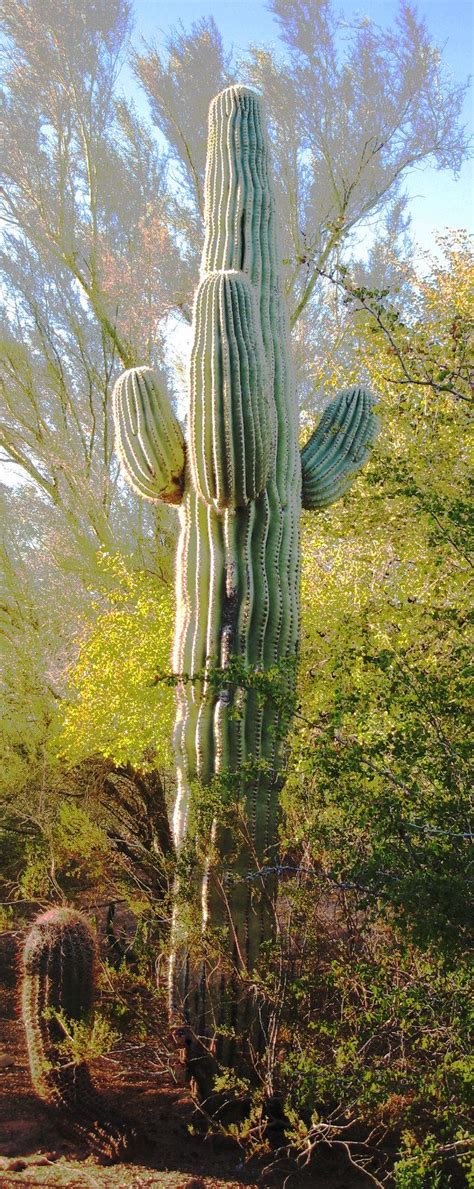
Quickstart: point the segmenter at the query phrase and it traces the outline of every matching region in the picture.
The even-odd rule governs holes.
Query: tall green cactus
[[[376,426],[370,399],[360,388],[333,401],[301,457],[298,444],[298,414],[289,343],[288,320],[282,290],[268,149],[259,96],[243,86],[230,86],[211,102],[205,185],[205,236],[200,281],[194,301],[187,458],[182,473],[181,529],[177,555],[176,622],[173,667],[179,678],[175,735],[177,787],[173,826],[178,856],[185,856],[178,878],[170,980],[172,1017],[189,1023],[193,1037],[228,1036],[216,1048],[223,1061],[233,1059],[232,1030],[249,1032],[252,1009],[251,995],[244,993],[262,942],[273,934],[276,880],[267,869],[276,866],[283,702],[235,675],[234,657],[246,673],[263,674],[287,667],[287,699],[291,703],[291,661],[296,655],[299,627],[300,519],[303,481],[304,507],[324,507],[343,492],[366,456]],[[216,777],[231,783],[242,829],[240,838],[216,813],[203,850],[195,857],[196,787],[212,787]],[[199,905],[203,946],[213,927],[226,931],[231,975],[213,974],[190,948],[186,899]],[[163,393],[155,407],[154,435],[158,434],[163,415]],[[130,384],[119,380],[121,399],[127,402]],[[165,419],[168,426],[174,417],[168,402]]]
[[[91,1080],[85,1061],[75,1062],[65,1046],[66,1030],[71,1024],[87,1021],[93,1009],[95,987],[96,947],[94,935],[87,920],[82,914],[68,908],[54,908],[39,916],[28,933],[23,950],[21,1000],[22,1016],[26,1038],[32,1084],[39,1098],[50,1108],[54,1108],[68,1132],[89,1144],[103,1160],[125,1158],[133,1134],[107,1111]]]

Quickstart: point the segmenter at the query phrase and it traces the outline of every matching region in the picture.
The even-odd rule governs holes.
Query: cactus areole
[[[163,387],[149,368],[131,369],[117,383],[113,399],[118,442],[126,476],[143,496],[179,503],[181,524],[176,567],[176,621],[173,668],[178,678],[175,741],[177,788],[173,825],[178,861],[170,982],[171,1019],[188,1026],[191,1037],[213,1038],[212,1049],[225,1064],[234,1061],[236,1035],[250,1034],[259,1015],[254,1049],[265,1045],[265,1013],[255,1007],[252,974],[262,942],[274,937],[279,787],[284,726],[292,696],[292,661],[296,656],[299,628],[300,508],[324,508],[344,492],[368,454],[376,430],[371,398],[360,388],[344,391],[329,407],[301,455],[298,440],[298,413],[289,341],[289,326],[279,269],[279,251],[269,157],[260,96],[243,86],[231,86],[215,97],[210,106],[205,188],[205,234],[200,277],[194,300],[187,447]],[[210,944],[213,936],[223,942],[228,961],[217,963]],[[280,673],[278,697],[263,680]],[[208,789],[212,813],[200,813]],[[199,821],[207,823],[197,843]],[[229,800],[234,810],[233,825],[228,816]]]

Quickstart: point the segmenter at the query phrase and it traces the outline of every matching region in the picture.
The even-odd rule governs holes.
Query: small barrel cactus
[[[72,910],[57,907],[37,918],[28,934],[23,951],[22,1014],[25,1028],[32,1081],[36,1094],[51,1105],[71,1104],[71,1097],[77,1093],[76,1071],[61,1048],[65,1035],[61,1019],[78,1022],[86,1020],[92,1011],[94,996],[94,975],[96,956],[95,940],[87,919]]]
[[[262,943],[275,935],[275,908],[282,737],[291,704],[299,632],[300,508],[324,508],[345,491],[366,457],[376,428],[371,399],[361,388],[342,394],[330,405],[301,456],[298,439],[298,412],[289,341],[289,327],[281,280],[269,152],[259,95],[243,86],[230,86],[211,102],[205,184],[205,234],[200,280],[194,303],[188,422],[188,448],[179,477],[168,455],[176,490],[182,488],[176,582],[176,619],[173,667],[178,678],[175,735],[177,787],[173,826],[178,862],[170,981],[171,1016],[197,1070],[207,1070],[206,1037],[224,1065],[234,1063],[235,1036],[246,1034],[257,1052],[265,1042],[264,1012],[252,1000],[255,985],[252,975]],[[228,825],[218,805],[199,849],[195,844],[200,791],[217,787],[231,788],[239,828]],[[227,971],[206,959],[206,938],[214,933],[227,939]],[[165,453],[160,394],[147,414]],[[128,374],[118,382],[115,399],[119,448],[124,457],[120,399]],[[198,947],[190,945],[189,904],[199,910]],[[124,458],[127,477],[143,470],[140,447],[135,458]],[[279,696],[265,676],[281,673]],[[129,435],[127,449],[133,452],[136,436]]]
[[[60,1115],[63,1127],[72,1135],[87,1142],[103,1160],[124,1158],[130,1143],[131,1134],[104,1109],[104,1103],[92,1083],[85,1061],[75,1062],[65,1045],[66,1031],[74,1023],[86,1022],[92,1014],[95,988],[96,944],[94,935],[88,921],[82,914],[67,908],[53,908],[38,917],[28,933],[23,950],[22,967],[21,1008],[26,1037],[31,1077],[34,1089],[40,1099]]]

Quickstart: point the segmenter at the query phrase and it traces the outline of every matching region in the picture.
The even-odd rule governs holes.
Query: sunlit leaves
[[[138,767],[168,766],[172,760],[170,751],[174,708],[173,691],[165,681],[156,681],[157,673],[169,673],[174,611],[174,595],[170,587],[157,582],[156,576],[128,569],[124,561],[117,557],[103,560],[104,569],[115,581],[110,591],[106,608],[99,614],[92,631],[86,634],[77,662],[70,673],[70,688],[75,700],[65,713],[62,749],[68,758],[76,760],[96,752],[111,758],[117,763],[131,763]]]
[[[466,901],[471,843],[465,685],[469,661],[466,630],[470,614],[472,565],[468,542],[469,472],[465,405],[446,392],[409,385],[400,390],[385,373],[389,348],[385,334],[371,335],[370,320],[360,320],[357,344],[379,398],[382,431],[373,458],[346,498],[320,517],[305,516],[303,532],[303,633],[300,676],[301,716],[294,738],[294,765],[286,792],[290,822],[324,868],[360,881],[394,906],[407,927],[428,942],[443,933],[445,944],[464,945],[468,923]],[[447,264],[435,268],[432,278],[412,286],[418,321],[414,329],[410,366],[415,366],[423,343],[423,359],[449,338],[457,306],[468,324],[473,270],[465,240],[457,236],[450,243]],[[394,342],[405,360],[409,329],[391,325]],[[446,372],[454,367],[448,354]]]

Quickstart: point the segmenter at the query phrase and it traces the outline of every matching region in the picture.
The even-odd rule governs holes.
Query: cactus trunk
[[[200,282],[195,301],[189,413],[190,463],[182,509],[177,574],[177,620],[173,671],[192,678],[179,687],[175,737],[178,785],[173,824],[177,850],[194,847],[196,819],[193,809],[194,788],[234,774],[231,788],[244,826],[240,840],[215,819],[205,844],[212,852],[209,864],[198,863],[194,880],[187,878],[185,898],[198,900],[205,927],[224,929],[232,967],[241,983],[239,1010],[226,997],[222,972],[212,978],[180,942],[180,894],[175,912],[176,949],[171,972],[173,1014],[184,1017],[198,1036],[247,1027],[252,1008],[243,987],[257,960],[261,942],[273,935],[275,877],[255,875],[262,868],[276,865],[281,714],[272,697],[223,679],[219,689],[208,671],[223,669],[237,656],[249,673],[270,670],[295,655],[298,637],[299,530],[301,483],[297,409],[290,354],[288,324],[279,275],[274,203],[259,97],[242,87],[230,87],[212,102],[209,119],[209,142],[206,172],[206,231]]]

